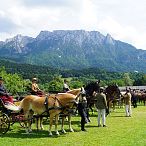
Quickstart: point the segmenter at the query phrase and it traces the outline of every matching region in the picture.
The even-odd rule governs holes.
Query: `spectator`
[[[131,117],[132,112],[131,107],[131,94],[129,89],[127,89],[125,95],[124,94],[125,108],[125,112],[127,117]]]
[[[106,127],[106,123],[105,125],[106,121],[106,110],[107,106],[106,95],[102,92],[105,90],[101,87],[99,90],[99,91],[100,92],[95,94],[96,101],[97,99],[96,106],[96,107],[98,111],[98,127],[101,127],[100,121],[101,115],[102,117],[102,123],[103,127]]]

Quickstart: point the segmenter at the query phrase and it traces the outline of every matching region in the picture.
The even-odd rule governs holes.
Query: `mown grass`
[[[133,112],[133,113],[132,117],[125,117],[125,115],[124,108],[120,109],[116,109],[116,111],[111,113],[111,115],[107,117],[106,122],[108,126],[109,127],[102,127],[98,128],[97,125],[97,115],[96,111],[95,114],[91,116],[91,118],[92,122],[86,125],[87,132],[84,132],[80,131],[80,117],[73,117],[72,120],[72,124],[75,131],[76,132],[70,133],[72,132],[67,132],[67,134],[61,134],[60,132],[60,136],[55,136],[55,135],[51,137],[48,136],[48,125],[44,125],[45,129],[46,130],[37,132],[35,129],[35,126],[33,126],[33,133],[28,135],[29,134],[25,134],[24,128],[20,128],[19,124],[15,124],[12,126],[10,131],[4,135],[0,137],[0,146],[146,146],[146,107],[144,106],[138,106],[138,108],[132,108]],[[66,123],[65,127],[66,131],[68,129],[68,125]],[[58,128],[60,129],[60,124]]]

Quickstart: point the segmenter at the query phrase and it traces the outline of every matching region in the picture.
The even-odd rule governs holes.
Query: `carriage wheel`
[[[0,115],[0,134],[4,134],[9,130],[10,126],[10,121],[8,116],[6,115],[8,114],[2,113]]]
[[[24,128],[25,126],[25,120],[24,115],[20,114],[19,117],[19,122],[20,126]]]
[[[10,120],[11,118],[10,122],[11,120],[11,125],[12,125],[17,122],[19,123],[21,127],[25,127],[24,122],[24,115],[20,114],[22,113],[17,114],[19,113],[13,113],[12,115],[11,113]]]

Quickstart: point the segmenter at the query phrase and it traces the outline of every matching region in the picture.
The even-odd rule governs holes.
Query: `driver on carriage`
[[[67,80],[65,78],[63,86],[63,91],[66,92],[70,90],[70,89],[67,83]]]
[[[0,97],[4,103],[5,104],[11,102],[9,103],[13,103],[13,97],[11,96],[10,95],[7,91],[4,85],[3,86],[3,81],[4,81],[2,77],[0,77]]]
[[[43,93],[40,89],[37,83],[38,79],[37,81],[37,78],[33,78],[32,80],[31,93],[32,95],[43,96]]]

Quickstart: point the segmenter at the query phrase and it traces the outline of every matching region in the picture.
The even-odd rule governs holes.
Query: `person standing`
[[[98,127],[101,127],[100,121],[101,115],[102,117],[102,123],[103,127],[106,127],[106,123],[105,125],[106,121],[106,110],[107,106],[106,95],[102,92],[105,90],[101,87],[99,90],[99,91],[100,92],[95,94],[96,101],[97,99],[96,103],[96,107],[98,111]]]
[[[125,108],[125,112],[127,117],[131,117],[132,112],[131,107],[131,94],[129,89],[127,89],[125,94],[124,94]]]
[[[15,102],[13,101],[13,97],[9,95],[9,94],[6,89],[3,83],[3,81],[4,81],[2,77],[0,77],[0,97],[4,103],[5,104],[9,102],[11,103]]]
[[[89,122],[88,120],[87,113],[87,105],[86,94],[85,93],[81,93],[79,97],[79,101],[78,105],[77,109],[78,107],[78,112],[81,117],[81,129],[82,131],[86,131],[85,126],[85,124]]]

